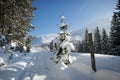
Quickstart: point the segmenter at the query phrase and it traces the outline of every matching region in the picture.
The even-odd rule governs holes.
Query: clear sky
[[[34,5],[37,9],[34,13],[35,17],[33,18],[32,23],[35,27],[35,30],[31,32],[32,35],[37,36],[44,35],[42,34],[58,33],[59,31],[60,18],[63,14],[64,15],[66,19],[65,20],[66,23],[70,24],[70,29],[68,30],[75,30],[80,29],[84,27],[92,22],[94,22],[96,20],[104,18],[110,18],[111,20],[114,11],[115,5],[116,7],[117,0],[34,0],[33,7]]]

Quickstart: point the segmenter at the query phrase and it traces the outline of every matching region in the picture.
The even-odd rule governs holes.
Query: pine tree
[[[97,27],[94,34],[94,52],[97,53],[101,54],[101,36],[99,30],[99,28]]]
[[[30,30],[34,28],[34,26],[30,24],[31,21],[33,17],[33,12],[35,9],[32,5],[32,0],[0,0],[0,32],[6,34],[4,35],[8,36],[12,34],[12,37],[10,38],[17,40],[21,42],[21,41],[24,42],[24,38],[27,32],[32,31]]]
[[[112,19],[111,26],[110,39],[110,54],[113,55],[119,55],[120,57],[120,0],[118,0],[118,2],[115,9],[119,11],[118,12],[114,12]]]
[[[88,37],[87,39],[88,33],[88,29],[86,28],[85,36],[84,43],[84,52],[87,53],[89,52],[88,43]]]
[[[108,36],[105,29],[103,27],[102,34],[101,47],[101,53],[104,54],[108,54]]]

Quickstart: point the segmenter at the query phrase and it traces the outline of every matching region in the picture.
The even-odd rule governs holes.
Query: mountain
[[[34,38],[34,39],[31,44],[34,46],[38,46],[43,44],[50,43],[56,36],[57,38],[57,34],[44,34],[46,35],[39,36]]]
[[[109,35],[111,24],[111,20],[108,18],[103,18],[105,19],[100,19],[93,22],[87,25],[85,28],[77,30],[71,32],[73,38],[76,39],[80,39],[80,40],[84,39],[84,37],[86,29],[87,28],[89,32],[92,32],[94,34],[96,28],[98,25],[98,27],[101,33],[102,31],[102,30],[104,27],[106,31]]]
[[[76,41],[84,39],[85,31],[87,27],[88,29],[88,31],[94,33],[95,30],[98,25],[99,28],[101,33],[103,27],[104,28],[105,28],[107,32],[108,33],[109,33],[111,24],[111,20],[108,18],[103,18],[105,19],[100,19],[93,22],[87,25],[85,28],[77,30],[71,32],[72,40],[73,42],[77,42]],[[44,35],[43,35],[39,37],[34,37],[36,38],[32,41],[32,45],[40,45],[45,44],[51,42],[51,40],[53,40],[56,36],[57,38],[57,34],[46,34]]]

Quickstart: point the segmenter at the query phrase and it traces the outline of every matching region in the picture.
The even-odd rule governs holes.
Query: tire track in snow
[[[31,59],[27,65],[27,66],[24,71],[21,72],[19,78],[18,76],[17,80],[34,80],[32,79],[36,76],[40,77],[42,75],[46,75],[49,80],[53,80],[51,76],[49,76],[48,72],[49,74],[49,67],[48,63],[47,65],[48,61],[44,59],[48,58],[48,56],[46,56],[46,51],[42,51],[44,50],[40,51],[39,53],[33,53],[32,59]]]

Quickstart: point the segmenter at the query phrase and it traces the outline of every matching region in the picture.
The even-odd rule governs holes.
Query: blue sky
[[[59,32],[60,17],[63,15],[64,15],[66,19],[65,20],[66,23],[70,24],[70,31],[73,30],[81,29],[87,25],[95,21],[96,20],[104,18],[110,18],[111,20],[114,10],[114,8],[116,4],[117,0],[34,0],[33,7],[34,5],[37,9],[34,13],[35,16],[34,17],[32,21],[32,23],[35,27],[35,30],[30,33],[31,34],[35,36],[39,36],[44,34],[57,33]]]

